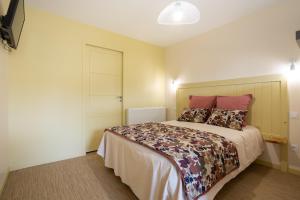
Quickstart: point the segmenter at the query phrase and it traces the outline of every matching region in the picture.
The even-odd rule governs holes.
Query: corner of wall
[[[8,167],[6,172],[4,172],[4,173],[2,177],[3,177],[3,180],[0,180],[0,197],[4,189],[5,185],[7,181],[7,180],[10,170]]]
[[[7,76],[8,54],[2,48],[2,46],[0,46],[0,59],[1,63],[0,68],[0,194],[1,194],[3,190],[10,170],[9,168],[9,164],[7,152],[10,152],[7,150],[8,146],[8,137],[7,106]],[[2,0],[0,3],[0,15],[5,15],[9,2],[8,0]]]

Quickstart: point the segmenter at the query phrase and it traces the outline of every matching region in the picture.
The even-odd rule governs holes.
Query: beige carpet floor
[[[122,183],[119,177],[114,176],[113,170],[105,168],[102,158],[93,153],[83,157],[77,158],[29,168],[16,171],[10,173],[6,184],[0,198],[2,200],[97,200],[107,199],[112,200],[118,200],[137,199],[128,186]],[[253,164],[244,172],[225,186],[217,196],[217,200],[272,200],[300,200],[300,176],[296,176],[255,164]]]

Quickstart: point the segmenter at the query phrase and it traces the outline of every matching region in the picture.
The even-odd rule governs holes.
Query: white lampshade
[[[161,12],[158,18],[158,23],[164,25],[176,25],[193,24],[197,23],[200,19],[200,12],[196,6],[189,2],[185,1],[174,1],[161,11]]]

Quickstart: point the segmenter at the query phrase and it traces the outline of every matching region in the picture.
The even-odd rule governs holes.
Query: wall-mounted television
[[[1,25],[0,30],[2,39],[5,40],[10,47],[16,49],[18,45],[21,34],[25,20],[25,15],[24,0],[11,0],[9,6],[8,10],[6,14],[6,15],[1,17]]]

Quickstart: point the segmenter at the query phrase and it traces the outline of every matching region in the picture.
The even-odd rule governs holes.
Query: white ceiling
[[[284,0],[188,0],[197,6],[201,13],[201,18],[199,23],[193,25],[175,26],[166,26],[157,24],[157,18],[160,11],[169,3],[173,0],[26,0],[29,5],[53,12],[59,15],[83,22],[84,23],[94,25],[100,28],[124,35],[140,40],[161,46],[168,46],[187,39],[209,30],[233,21],[243,16],[251,13],[264,7],[272,5],[274,3],[286,1]]]

